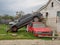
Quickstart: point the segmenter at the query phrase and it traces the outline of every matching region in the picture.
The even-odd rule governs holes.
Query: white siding
[[[51,0],[48,6],[42,10],[40,11],[44,16],[45,17],[47,11],[48,13],[48,19],[46,24],[49,26],[53,27],[54,30],[57,30],[57,25],[56,21],[57,11],[60,11],[60,4],[55,0]],[[54,3],[54,7],[51,7],[51,3],[53,2]],[[58,31],[59,31],[59,30],[58,29]]]

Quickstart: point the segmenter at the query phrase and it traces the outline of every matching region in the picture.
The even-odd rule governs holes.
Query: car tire
[[[18,30],[19,29],[15,26],[13,26],[11,30],[13,31],[11,32],[17,32]]]
[[[36,16],[35,16],[33,20],[33,22],[37,21],[34,19],[38,19],[39,22],[40,18]]]

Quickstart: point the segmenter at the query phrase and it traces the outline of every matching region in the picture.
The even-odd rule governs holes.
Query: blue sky
[[[32,11],[36,11],[37,10],[42,6],[48,2],[48,0],[0,0],[0,14],[4,14],[15,15],[16,13],[16,11],[21,11],[21,10],[25,12],[26,13],[31,13]]]

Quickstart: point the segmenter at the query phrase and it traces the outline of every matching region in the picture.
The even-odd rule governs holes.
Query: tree
[[[8,19],[8,14],[4,14],[3,19]]]
[[[0,16],[0,21],[2,18],[2,16]]]
[[[19,11],[19,13],[17,10],[16,14],[18,18],[22,17],[24,14],[24,12],[23,11]]]
[[[4,16],[2,16],[2,19],[9,20],[7,19],[14,20],[14,17],[7,14],[4,14]]]

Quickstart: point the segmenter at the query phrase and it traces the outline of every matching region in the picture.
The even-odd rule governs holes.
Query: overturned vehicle
[[[29,14],[25,15],[19,19],[18,18],[18,22],[15,24],[11,25],[9,30],[7,32],[10,30],[10,31],[15,32],[19,31],[17,30],[23,27],[24,26],[28,25],[31,21],[36,21],[34,19],[36,18],[40,20],[38,21],[42,21],[43,15],[40,13],[37,13],[33,14]]]

